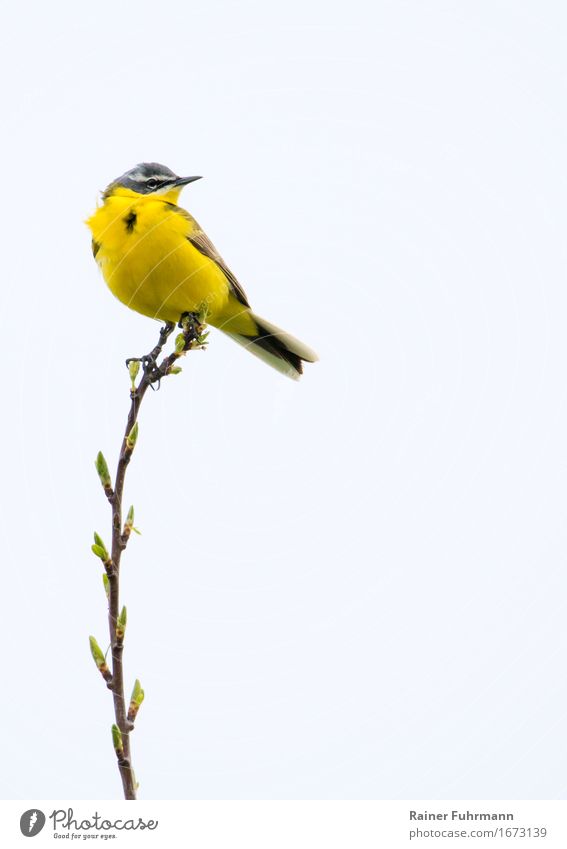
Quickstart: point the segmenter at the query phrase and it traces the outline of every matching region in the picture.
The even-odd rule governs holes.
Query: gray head
[[[142,195],[155,194],[164,194],[176,189],[180,190],[184,186],[200,178],[199,176],[185,177],[179,177],[166,166],[156,163],[141,163],[111,182],[103,194],[104,199],[115,193],[116,189],[124,188]]]

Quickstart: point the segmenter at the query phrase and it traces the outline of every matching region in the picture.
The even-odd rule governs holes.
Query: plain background
[[[119,798],[121,791],[110,739],[111,701],[87,651],[90,632],[106,645],[105,601],[99,564],[89,551],[94,528],[109,539],[109,511],[92,464],[100,448],[114,465],[129,403],[125,358],[151,349],[159,327],[115,302],[98,274],[84,222],[108,181],[141,160],[157,160],[179,172],[206,176],[182,196],[242,282],[257,312],[306,340],[321,356],[298,385],[280,376],[217,333],[145,402],[126,494],[143,535],[133,539],[123,561],[123,599],[129,610],[125,663],[128,690],[137,675],[147,691],[132,743],[143,798],[557,798],[567,791],[565,575],[567,545],[566,260],[566,14],[564,4],[490,0],[482,2],[241,2],[161,3],[23,4],[6,9],[1,30],[2,98],[2,477],[0,514],[2,564],[0,794],[7,798]]]

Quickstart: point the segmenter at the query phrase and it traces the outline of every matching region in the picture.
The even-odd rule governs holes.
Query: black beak
[[[202,178],[201,176],[189,176],[191,177],[177,178],[172,185],[181,187],[193,182]]]

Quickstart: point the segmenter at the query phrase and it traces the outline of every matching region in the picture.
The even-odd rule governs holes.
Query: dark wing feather
[[[173,204],[167,204],[174,209],[176,213],[183,215],[193,226],[192,232],[186,237],[191,244],[205,256],[214,261],[224,274],[230,285],[231,290],[238,301],[246,307],[250,307],[246,294],[237,279],[226,264],[212,242],[197,222],[186,210]]]

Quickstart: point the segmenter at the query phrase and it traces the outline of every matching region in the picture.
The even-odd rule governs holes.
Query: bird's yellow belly
[[[96,257],[108,286],[116,297],[130,308],[155,319],[176,322],[184,312],[202,312],[205,308],[211,317],[222,312],[228,299],[229,289],[226,278],[216,264],[198,251],[178,229],[177,222],[172,216],[165,215],[156,221],[144,221],[139,215],[130,233],[122,217],[102,233],[100,247]]]

